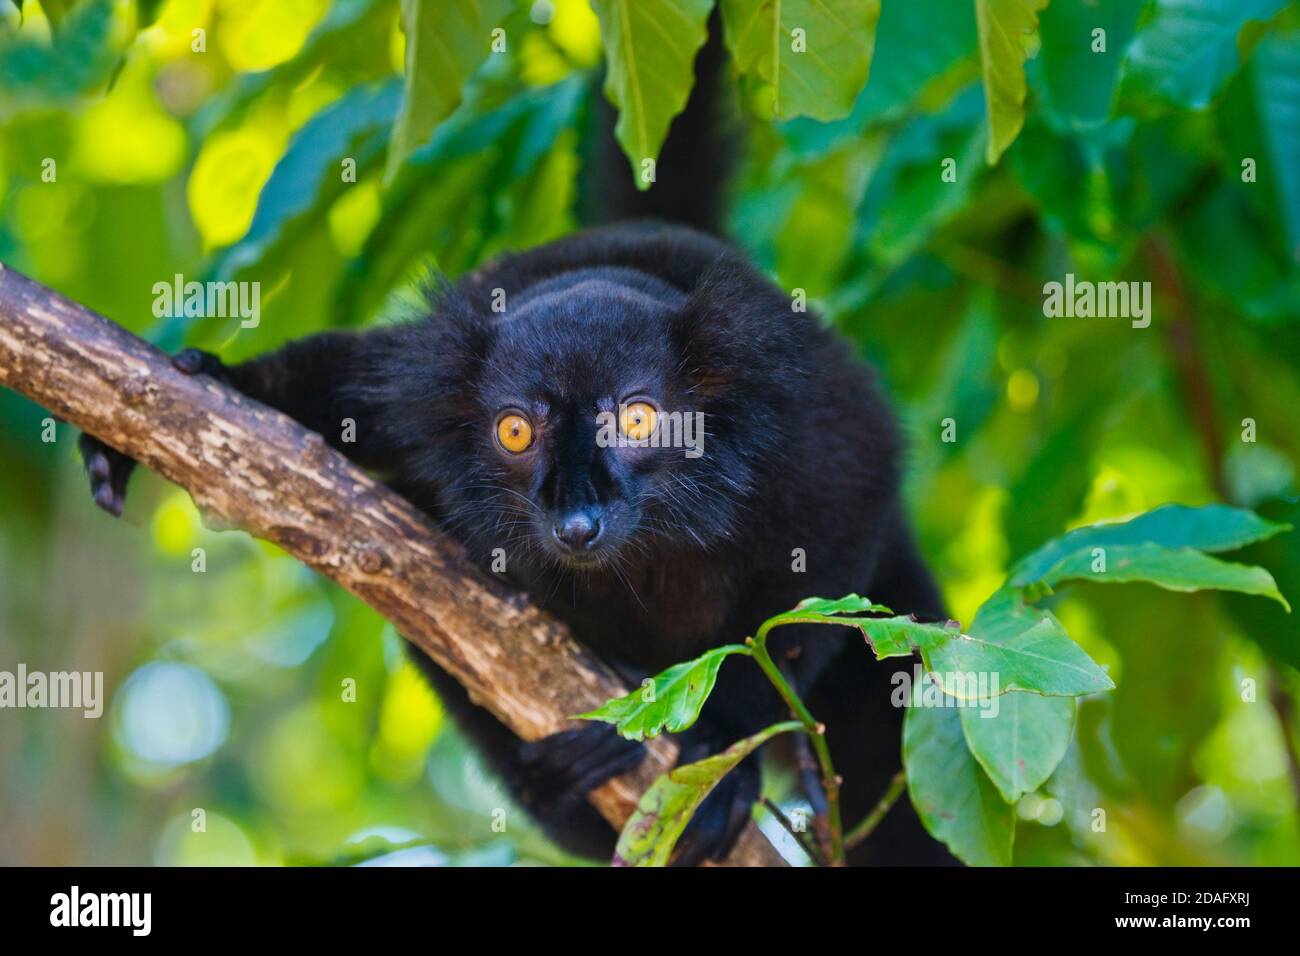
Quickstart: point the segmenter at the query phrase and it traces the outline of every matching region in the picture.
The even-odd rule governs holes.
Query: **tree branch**
[[[335,581],[377,610],[467,689],[470,695],[524,739],[535,740],[566,727],[568,715],[590,711],[628,691],[612,670],[581,648],[558,622],[469,562],[461,548],[407,501],[363,472],[314,434],[283,415],[205,377],[189,377],[173,369],[169,357],[117,325],[0,264],[0,381],[189,491],[205,516],[268,540]],[[662,738],[649,742],[648,756],[639,769],[594,790],[590,802],[616,827],[621,828],[649,783],[673,766],[677,748]],[[732,865],[779,865],[782,859],[751,822],[727,862]]]

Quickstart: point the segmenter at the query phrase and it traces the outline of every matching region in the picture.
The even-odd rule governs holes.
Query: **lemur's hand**
[[[120,516],[123,510],[127,484],[137,462],[94,437],[83,433],[79,439],[78,444],[89,479],[92,496],[97,506],[115,516]],[[175,368],[187,375],[207,374],[224,379],[224,366],[216,355],[188,347],[173,357],[172,361]]]

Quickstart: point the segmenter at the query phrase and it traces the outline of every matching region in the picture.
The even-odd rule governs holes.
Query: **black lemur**
[[[316,430],[351,459],[382,474],[458,538],[485,567],[503,551],[508,576],[631,680],[754,633],[759,622],[811,595],[833,597],[857,591],[900,612],[943,616],[937,589],[910,536],[899,498],[900,437],[888,406],[849,345],[719,239],[686,225],[637,220],[590,229],[524,253],[504,256],[453,283],[433,283],[426,317],[408,324],[312,336],[233,367],[193,349],[176,356],[183,371],[212,375]],[[534,743],[521,742],[430,661],[421,661],[452,715],[523,804],[561,845],[581,855],[609,859],[617,834],[583,799],[588,790],[638,764],[643,746],[622,740],[607,724],[584,724]],[[889,704],[891,667],[875,663],[860,637],[837,629],[792,626],[774,633],[773,648],[827,732],[842,788],[846,826],[866,815],[899,767],[902,712]],[[656,213],[712,231],[720,212],[728,130],[712,83],[721,59],[715,36],[699,57],[697,92],[671,129],[653,190],[638,194],[621,157],[612,157],[621,175],[600,182],[606,210]],[[682,761],[699,759],[783,717],[782,704],[758,668],[728,661],[698,723],[683,736]],[[680,841],[678,864],[725,856],[760,795],[760,760],[751,757],[711,794]],[[861,847],[855,862],[947,862],[904,800]],[[81,443],[96,503],[120,514],[132,461],[85,435]],[[645,443],[676,412],[704,415],[702,439],[693,450]],[[601,427],[612,420],[627,440],[601,440]],[[355,421],[354,441],[342,441],[344,418]]]

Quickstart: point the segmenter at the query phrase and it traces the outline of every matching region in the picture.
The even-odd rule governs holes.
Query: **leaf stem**
[[[760,626],[755,636],[747,641],[753,649],[753,657],[787,704],[791,712],[807,731],[822,770],[822,784],[827,802],[827,814],[830,827],[830,860],[832,865],[844,866],[844,847],[839,800],[839,778],[834,769],[825,735],[825,727],[814,718],[772,659],[766,648],[766,639],[773,626],[791,622],[772,619]]]
[[[900,797],[906,785],[906,775],[904,770],[899,770],[893,777],[887,790],[880,800],[867,817],[847,834],[845,838],[846,848],[853,849],[868,837]]]

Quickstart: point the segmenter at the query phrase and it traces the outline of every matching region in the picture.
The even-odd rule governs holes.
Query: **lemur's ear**
[[[669,329],[695,392],[706,397],[723,397],[746,383],[763,378],[762,370],[770,366],[772,355],[787,354],[780,350],[797,350],[796,317],[791,314],[790,306],[768,282],[743,263],[724,261],[709,267],[673,318]]]
[[[421,289],[428,313],[432,320],[431,333],[450,339],[449,343],[459,348],[490,340],[491,324],[470,299],[440,274],[426,280]]]
[[[367,333],[367,347],[359,387],[365,391],[369,400],[385,410],[385,425],[398,443],[426,441],[433,432],[456,428],[475,413],[474,384],[487,357],[493,333],[492,328],[450,284],[440,279],[427,284],[424,291],[428,311],[422,318]]]
[[[493,335],[492,326],[464,295],[442,277],[427,284],[424,290],[429,309],[429,318],[414,327],[418,334],[411,343],[413,353],[408,359],[424,369],[423,378],[438,389],[437,401],[446,403],[452,394],[469,400],[472,382],[476,379],[487,355]]]

